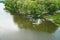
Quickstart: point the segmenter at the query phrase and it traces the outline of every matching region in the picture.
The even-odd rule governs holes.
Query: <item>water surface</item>
[[[39,31],[38,30],[36,31],[36,29],[38,29],[39,27],[37,26],[36,28],[35,25],[33,25],[34,27],[33,28],[31,22],[30,21],[28,21],[28,19],[25,19],[18,16],[18,15],[12,15],[4,10],[4,4],[0,3],[0,40],[60,40],[60,28],[57,27],[48,27],[48,28],[47,27],[44,27],[42,29],[45,29],[46,30],[45,28],[47,28],[47,30],[50,30],[46,32],[46,31],[43,30],[39,30]],[[52,33],[48,33],[52,31]],[[32,29],[34,29],[33,31]],[[30,29],[28,30],[28,29]],[[37,27],[38,27],[38,28]],[[41,29],[41,28],[40,28]],[[49,29],[48,29],[49,28]],[[35,30],[35,31],[34,30]]]

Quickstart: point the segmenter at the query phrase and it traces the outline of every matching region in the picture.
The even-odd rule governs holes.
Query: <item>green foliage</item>
[[[47,13],[51,15],[55,14],[55,11],[59,10],[58,1],[59,0],[55,1],[57,0],[46,0],[45,4],[46,10],[49,12]]]
[[[60,25],[60,13],[57,15],[53,17],[55,17],[54,22],[59,25]]]
[[[47,16],[49,15],[45,16],[45,18],[52,19],[52,20],[55,24],[60,25],[60,13],[55,14],[57,15],[53,15]]]
[[[5,9],[12,13],[12,14],[15,13],[19,14],[22,13],[20,14],[32,15],[36,18],[44,18],[44,15],[42,14],[50,14],[47,16],[52,15],[53,15],[57,12],[56,11],[60,9],[60,1],[58,0],[5,0]],[[48,13],[43,13],[46,12]]]
[[[36,0],[24,0],[26,1],[22,0],[19,0],[17,3],[19,7],[19,11],[24,14],[27,14],[35,16],[36,19],[39,15],[41,15],[45,8],[44,5],[39,4]]]
[[[16,4],[17,0],[5,0],[4,4],[5,2],[5,9],[11,13],[17,13],[18,11],[17,2]]]

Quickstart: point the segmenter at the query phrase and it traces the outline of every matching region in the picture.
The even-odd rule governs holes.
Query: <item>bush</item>
[[[11,13],[18,13],[18,11],[17,0],[5,0],[4,4],[5,2],[5,9]]]
[[[59,4],[60,1],[58,0],[5,0],[5,9],[12,13],[22,14],[31,15],[32,15],[36,18],[44,18],[44,15],[42,14],[50,14],[47,16],[51,15],[54,15],[56,13],[54,12],[60,9],[60,2]]]

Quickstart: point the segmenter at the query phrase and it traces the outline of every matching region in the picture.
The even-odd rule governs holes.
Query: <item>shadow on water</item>
[[[32,20],[31,22],[28,18],[24,18],[24,16],[22,15],[14,15],[14,22],[17,23],[20,29],[24,29],[28,30],[26,29],[31,30],[42,32],[46,32],[51,33],[55,32],[58,27],[58,26],[53,23],[54,22],[49,21],[45,21],[43,22],[39,25],[35,25],[31,24],[34,22]]]

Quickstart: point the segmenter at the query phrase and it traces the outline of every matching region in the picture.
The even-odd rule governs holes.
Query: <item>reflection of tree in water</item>
[[[14,15],[14,18],[15,24],[16,22],[21,29],[23,28],[24,29],[28,29],[38,31],[42,31],[51,33],[55,31],[55,30],[59,27],[50,21],[45,21],[43,22],[39,25],[33,25],[31,20],[30,22],[29,19],[22,17],[22,14],[21,16],[17,15]]]

